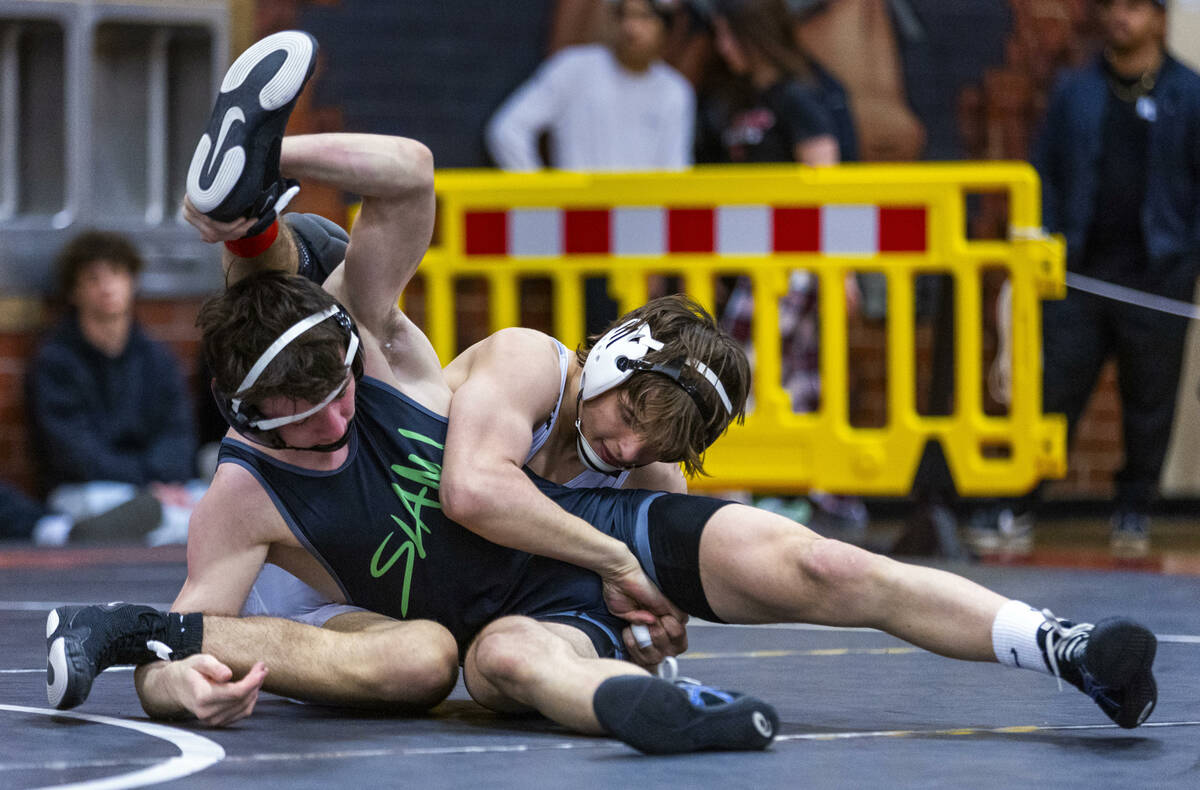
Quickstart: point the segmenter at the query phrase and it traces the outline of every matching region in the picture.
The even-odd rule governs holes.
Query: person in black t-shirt
[[[728,163],[795,162],[812,166],[826,166],[857,157],[857,142],[845,92],[837,81],[808,56],[795,39],[790,13],[782,0],[716,0],[711,19],[715,47],[725,68],[713,78],[713,89],[703,96],[699,109],[697,161]],[[812,272],[794,271],[779,306],[783,387],[789,392],[794,412],[814,412],[820,405],[818,287]],[[811,491],[812,517],[803,519],[819,529],[830,528],[851,542],[864,538],[868,515],[860,499]],[[726,284],[732,290],[721,314],[721,325],[746,346],[750,343],[754,305],[750,278],[744,276]],[[761,503],[789,514],[802,514],[810,505],[774,500]],[[857,281],[852,275],[846,282],[849,309],[853,313],[861,299]]]

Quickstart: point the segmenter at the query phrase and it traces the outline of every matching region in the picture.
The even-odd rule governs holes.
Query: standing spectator
[[[1069,271],[1154,294],[1191,301],[1200,257],[1200,76],[1165,52],[1165,0],[1100,0],[1097,4],[1105,46],[1102,55],[1087,67],[1067,74],[1054,89],[1032,159],[1043,180],[1044,222],[1050,231],[1066,235]],[[1072,290],[1063,301],[1046,302],[1043,309],[1045,411],[1066,413],[1071,429],[1077,424],[1106,359],[1116,356],[1122,409],[1125,463],[1118,476],[1111,546],[1117,556],[1142,556],[1149,550],[1149,513],[1170,435],[1187,321],[1182,318]],[[977,526],[993,528],[993,544],[1020,540],[1033,521],[1018,508],[1001,507],[995,517]]]
[[[57,260],[58,285],[70,310],[42,343],[29,364],[27,401],[31,412],[32,445],[50,509],[80,519],[114,507],[147,491],[163,506],[162,522],[143,524],[149,543],[184,541],[188,515],[203,486],[193,481],[196,439],[191,406],[178,363],[165,346],[148,338],[134,319],[135,281],[143,263],[132,243],[120,235],[90,230],[69,241]]]
[[[576,171],[634,171],[683,169],[691,165],[695,99],[690,83],[661,59],[667,30],[679,0],[617,0],[609,2],[618,23],[613,42],[569,47],[548,58],[535,74],[505,101],[487,125],[486,140],[490,154],[502,169],[517,171],[537,170],[545,166],[539,153],[539,137],[549,133],[550,166]],[[590,278],[585,282],[588,331],[599,331],[617,317],[616,304],[608,297],[605,278]]]
[[[795,162],[816,167],[839,164],[844,146],[852,157],[856,155],[855,133],[844,89],[802,50],[795,38],[790,14],[783,0],[713,0],[712,11],[714,45],[726,69],[716,75],[713,90],[704,94],[699,107],[697,161],[738,163]],[[818,408],[820,400],[819,357],[819,323],[816,279],[810,272],[792,271],[788,290],[779,305],[783,385],[790,394],[794,411],[807,413]],[[817,510],[810,514],[794,503],[771,500],[759,503],[820,527],[833,526],[846,540],[864,540],[868,515],[860,499],[812,492],[809,498]],[[754,308],[751,281],[743,276],[734,286],[721,319],[723,326],[742,342],[749,345]],[[847,278],[847,294],[852,310],[857,306],[859,292],[854,278]]]

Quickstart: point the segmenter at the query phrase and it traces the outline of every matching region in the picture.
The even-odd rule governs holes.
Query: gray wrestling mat
[[[613,740],[573,735],[539,717],[511,718],[494,715],[472,703],[462,688],[428,717],[390,718],[336,712],[264,695],[253,717],[230,729],[212,730],[188,724],[156,725],[144,716],[133,692],[131,670],[116,668],[101,675],[87,703],[65,714],[45,708],[43,623],[47,609],[63,603],[132,600],[164,604],[172,599],[184,576],[182,550],[0,551],[0,788],[59,786],[118,789],[168,781],[177,788],[252,787],[257,788],[411,786],[424,788],[675,787],[756,788],[1089,788],[1200,787],[1200,578],[1144,572],[955,565],[947,567],[1014,597],[1084,620],[1121,612],[1142,620],[1161,636],[1157,663],[1160,703],[1147,725],[1135,731],[1118,730],[1083,694],[1044,675],[952,661],[915,649],[879,632],[792,627],[730,627],[693,623],[690,652],[680,660],[681,673],[718,685],[755,693],[777,705],[783,734],[768,752],[648,758]]]

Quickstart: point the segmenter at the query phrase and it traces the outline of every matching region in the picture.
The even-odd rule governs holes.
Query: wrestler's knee
[[[372,658],[367,680],[380,700],[416,707],[430,707],[439,703],[453,690],[458,675],[458,653],[456,641],[447,629],[431,621],[410,621],[393,630],[373,635]]]
[[[501,687],[515,683],[524,682],[536,673],[536,663],[554,649],[548,643],[540,626],[536,621],[523,617],[504,617],[489,625],[477,638],[474,648],[475,667],[489,682]]]
[[[882,570],[881,561],[887,559],[848,543],[826,538],[793,543],[788,552],[802,576],[811,583],[823,588],[838,589],[850,585],[858,585],[877,577]]]

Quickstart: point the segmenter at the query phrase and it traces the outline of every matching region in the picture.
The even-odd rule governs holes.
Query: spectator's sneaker
[[[1059,680],[1067,680],[1093,699],[1112,720],[1123,728],[1134,728],[1142,724],[1154,709],[1157,699],[1157,690],[1152,668],[1156,650],[1156,638],[1148,629],[1128,619],[1108,618],[1094,625],[1086,623],[1077,624],[1056,618],[1048,611],[1044,610],[1046,621],[1039,630],[1037,638],[1048,668]]]
[[[1142,512],[1122,511],[1113,516],[1110,543],[1110,550],[1114,557],[1124,559],[1133,559],[1147,557],[1150,549],[1150,518]]]
[[[863,545],[866,541],[869,519],[869,514],[865,505],[859,497],[831,494],[820,491],[811,491],[808,496],[813,508],[811,519],[806,525],[821,535],[857,545]]]
[[[158,528],[163,518],[163,507],[152,494],[142,493],[122,504],[109,510],[76,522],[69,533],[68,542],[74,544],[144,543],[147,535]]]
[[[302,31],[284,31],[259,40],[236,59],[225,75],[209,123],[194,152],[187,176],[187,195],[197,210],[218,221],[228,222],[247,216],[260,220],[246,235],[254,236],[266,229],[299,190],[298,182],[281,177],[279,166],[281,139],[297,97],[314,70],[317,48],[316,39]]]
[[[1030,512],[1019,513],[1010,508],[983,508],[972,513],[969,524],[964,535],[964,542],[976,556],[1025,556],[1031,553],[1033,544],[1034,515]]]
[[[778,715],[772,706],[754,697],[707,686],[691,678],[677,677],[676,662],[669,660],[660,667],[659,678],[631,675],[610,678],[601,685],[593,704],[598,720],[613,735],[642,752],[649,754],[668,754],[710,750],[764,750],[773,742],[779,727]]]
[[[96,676],[110,666],[124,664],[143,664],[159,656],[147,642],[165,639],[167,619],[164,614],[150,607],[130,604],[115,603],[95,606],[63,606],[50,611],[46,625],[48,653],[46,683],[48,703],[59,710],[73,708],[86,700]]]

